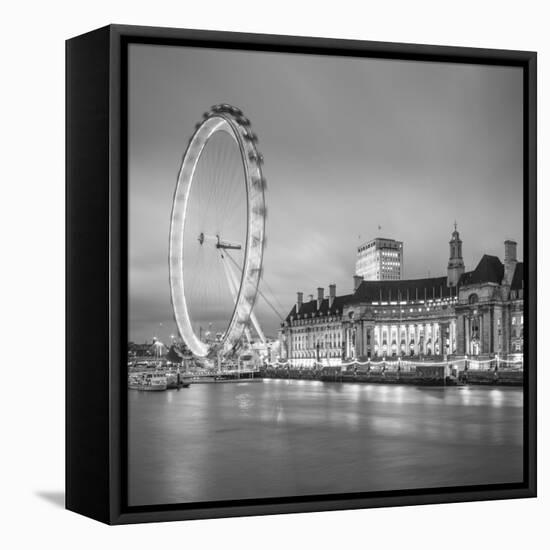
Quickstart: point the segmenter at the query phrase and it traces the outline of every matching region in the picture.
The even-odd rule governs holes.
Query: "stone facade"
[[[396,357],[419,358],[446,358],[456,356],[493,357],[497,355],[502,358],[523,353],[523,264],[516,260],[516,242],[506,240],[504,265],[496,256],[484,255],[473,271],[465,272],[462,257],[462,244],[456,226],[450,242],[450,253],[446,276],[422,279],[387,281],[364,281],[362,277],[354,276],[354,292],[344,296],[336,296],[336,285],[330,285],[329,297],[325,299],[323,288],[318,289],[316,300],[311,297],[304,302],[302,293],[298,293],[297,300],[281,328],[281,359],[290,361],[293,366],[310,367],[318,365],[337,365],[343,362],[373,360]]]
[[[316,301],[312,296],[304,303],[303,298],[303,293],[297,292],[297,301],[288,317],[282,326],[280,334],[281,348],[281,359],[290,360],[292,364],[307,367],[313,367],[318,363],[339,365],[343,356],[342,352],[343,346],[342,316],[344,304],[352,295],[336,297],[336,285],[330,285],[328,298],[324,298],[324,289],[319,288]]]
[[[473,272],[468,273],[461,277],[458,302],[455,309],[458,329],[458,342],[457,353],[467,355],[493,355],[506,356],[510,354],[523,352],[523,264],[516,261],[516,243],[512,241],[505,241],[505,261],[503,265],[497,257],[485,255]]]
[[[404,294],[397,292],[392,298],[391,289],[386,286],[380,293],[382,299],[374,300],[360,294],[365,288],[359,288],[354,300],[350,301],[344,309],[342,325],[344,340],[344,358],[348,360],[378,359],[388,357],[418,357],[438,355],[447,355],[456,351],[456,323],[454,308],[457,298],[453,291],[443,293],[440,285],[438,294],[435,286],[426,286],[419,287],[425,292]],[[423,283],[430,283],[432,280],[423,280]],[[432,281],[440,282],[437,278]]]

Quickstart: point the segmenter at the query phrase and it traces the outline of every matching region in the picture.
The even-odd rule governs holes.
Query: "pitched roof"
[[[423,300],[443,297],[444,298],[454,295],[457,292],[447,285],[447,276],[439,277],[407,280],[377,281],[363,281],[359,286],[354,295],[354,301],[379,302],[385,302],[411,300]]]
[[[303,302],[298,312],[296,311],[297,307],[295,303],[290,312],[285,320],[289,321],[291,317],[296,317],[298,314],[301,318],[305,316],[312,317],[314,314],[321,313],[321,315],[331,314],[341,314],[343,308],[354,296],[350,294],[351,295],[337,296],[335,297],[332,305],[329,309],[329,298],[324,298],[319,309],[317,307],[317,300],[315,299],[305,302]]]
[[[524,281],[523,262],[517,262],[511,284],[511,290],[519,290],[523,289]]]
[[[286,322],[298,315],[311,317],[319,312],[323,315],[328,314],[341,314],[344,306],[353,302],[384,302],[418,300],[425,300],[451,297],[456,295],[456,289],[447,285],[447,276],[440,276],[431,278],[384,281],[363,281],[352,295],[336,296],[331,308],[328,307],[329,302],[328,298],[324,298],[318,311],[317,300],[313,299],[307,302],[303,302],[298,313],[295,304],[286,318]],[[489,255],[484,255],[474,270],[463,274],[460,279],[459,285],[481,284],[486,282],[501,284],[504,274],[504,266],[498,257]],[[523,262],[517,262],[510,288],[514,290],[523,289]]]
[[[500,284],[502,281],[504,274],[504,266],[498,257],[490,255],[484,255],[474,270],[463,274],[459,282],[460,285],[467,285],[485,283],[490,282]]]
[[[295,303],[285,320],[287,321],[298,315],[303,318],[304,316],[311,317],[318,313],[322,315],[329,314],[341,314],[344,306],[350,303],[365,302],[384,302],[408,300],[423,300],[454,296],[457,291],[447,286],[447,276],[433,278],[387,281],[363,281],[354,293],[342,296],[336,296],[330,310],[328,297],[322,300],[321,307],[317,310],[317,299],[304,302],[297,313]]]

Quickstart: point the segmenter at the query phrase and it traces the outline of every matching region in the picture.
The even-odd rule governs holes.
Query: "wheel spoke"
[[[184,156],[174,199],[170,232],[170,284],[174,313],[181,336],[194,354],[203,357],[219,348],[226,353],[235,346],[250,318],[258,289],[262,260],[265,223],[264,187],[253,184],[263,177],[254,141],[246,140],[247,131],[228,110],[211,112],[198,127]],[[224,258],[225,251],[231,251],[233,260],[237,263],[237,277],[234,281]],[[214,342],[214,333],[219,334],[218,343]]]

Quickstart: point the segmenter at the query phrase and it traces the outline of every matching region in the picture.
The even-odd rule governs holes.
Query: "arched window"
[[[470,304],[474,304],[478,303],[479,299],[477,294],[473,293],[474,294],[470,294],[468,298],[468,303]]]

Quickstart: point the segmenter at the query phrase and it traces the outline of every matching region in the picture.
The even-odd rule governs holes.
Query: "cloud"
[[[444,275],[448,257],[448,243],[454,220],[459,224],[467,267],[473,268],[484,252],[501,256],[505,238],[516,238],[522,255],[522,77],[518,68],[412,62],[138,45],[131,45],[129,61],[129,212],[130,336],[137,341],[146,337],[161,323],[172,323],[167,260],[170,210],[178,170],[185,146],[203,112],[216,102],[237,103],[251,119],[265,160],[264,170],[268,183],[267,247],[265,252],[262,290],[285,316],[294,303],[296,290],[316,294],[316,287],[336,283],[338,294],[351,292],[357,243],[377,236],[379,224],[383,235],[404,241],[405,276]],[[205,296],[192,303],[197,322],[222,324],[226,305],[220,303],[224,282],[216,273],[215,284],[207,281],[210,272],[205,274]],[[279,319],[262,298],[258,299],[257,314],[268,333],[276,332]]]

